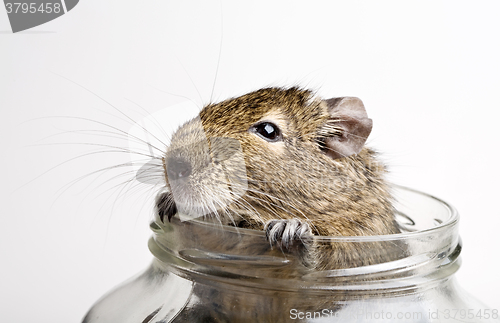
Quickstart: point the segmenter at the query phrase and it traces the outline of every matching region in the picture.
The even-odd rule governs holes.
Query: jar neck
[[[149,240],[149,249],[155,257],[155,266],[159,271],[171,272],[190,280],[212,285],[225,285],[238,286],[239,288],[288,292],[330,293],[337,292],[344,294],[349,293],[353,295],[410,294],[417,290],[429,289],[445,282],[459,269],[461,245],[459,238],[445,237],[437,235],[431,239],[412,241],[406,241],[409,250],[401,258],[367,266],[317,271],[303,266],[299,260],[290,255],[242,255],[209,251],[199,247],[177,248],[164,239],[161,234],[156,234]],[[423,248],[430,244],[438,244],[442,247],[431,250]],[[157,230],[156,224],[151,225]]]
[[[337,245],[345,246],[343,250],[363,250],[358,254],[358,258],[367,257],[380,260],[368,264],[356,260],[356,255],[349,254],[351,265],[325,270],[319,270],[305,266],[299,257],[271,247],[262,231],[235,228],[196,220],[182,222],[175,216],[171,222],[163,223],[158,219],[150,224],[154,234],[149,243],[149,248],[156,259],[155,266],[158,270],[169,271],[191,280],[214,285],[225,284],[242,288],[290,292],[298,292],[331,293],[336,291],[340,293],[364,294],[399,293],[408,294],[415,290],[431,288],[448,280],[460,267],[461,242],[458,233],[458,215],[455,209],[442,201],[427,195],[407,189],[399,188],[396,206],[398,214],[397,219],[405,233],[381,236],[337,237],[315,237],[314,241],[319,250],[334,250]]]

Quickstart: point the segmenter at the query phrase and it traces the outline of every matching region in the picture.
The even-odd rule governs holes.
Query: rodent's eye
[[[262,122],[252,127],[253,132],[254,132],[264,139],[268,141],[273,142],[277,141],[281,139],[281,132],[277,125],[274,124],[270,122]]]

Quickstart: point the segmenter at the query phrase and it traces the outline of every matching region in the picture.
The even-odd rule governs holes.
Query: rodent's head
[[[380,190],[386,190],[380,178],[384,168],[376,162],[371,151],[362,148],[373,126],[360,99],[354,98],[338,98],[323,100],[316,98],[311,91],[297,88],[267,88],[205,107],[196,118],[181,126],[173,136],[164,158],[164,167],[168,193],[160,195],[157,201],[160,217],[171,217],[177,212],[193,217],[205,216],[227,224],[232,223],[238,225],[243,222],[252,227],[263,225],[267,220],[283,218],[295,218],[310,219],[314,217],[342,213],[363,199],[363,190],[370,186],[375,195]],[[372,195],[367,203],[375,204]]]

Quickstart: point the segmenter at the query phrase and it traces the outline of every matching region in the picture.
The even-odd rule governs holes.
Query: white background
[[[112,287],[146,267],[151,258],[146,246],[155,188],[146,185],[114,186],[131,177],[112,178],[128,170],[122,167],[100,177],[89,176],[69,187],[73,180],[98,169],[129,161],[126,153],[95,154],[72,160],[76,156],[95,151],[99,147],[81,144],[102,143],[116,147],[128,147],[125,140],[74,132],[78,130],[105,130],[107,126],[66,116],[89,118],[128,132],[131,125],[120,112],[137,119],[146,113],[138,106],[153,112],[189,98],[199,105],[244,93],[268,85],[300,85],[314,89],[323,97],[358,96],[363,100],[375,125],[368,144],[380,151],[391,170],[391,181],[436,195],[455,205],[461,214],[460,230],[464,245],[462,267],[457,275],[461,286],[493,308],[500,308],[500,278],[498,274],[499,188],[499,152],[500,26],[498,1],[360,1],[328,2],[263,1],[244,4],[226,1],[200,1],[181,4],[170,1],[110,1],[82,0],[71,12],[55,20],[22,33],[11,34],[6,11],[0,7],[0,94],[2,159],[0,231],[0,316],[2,322],[79,322],[93,302]]]

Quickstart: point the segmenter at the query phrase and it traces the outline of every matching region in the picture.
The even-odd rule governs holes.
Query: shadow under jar
[[[372,256],[384,260],[377,264],[319,271],[307,268],[299,258],[269,245],[263,231],[251,230],[213,224],[195,220],[182,222],[175,216],[170,223],[163,223],[158,219],[150,224],[154,235],[149,242],[149,248],[155,259],[144,272],[124,283],[100,299],[89,311],[82,322],[89,323],[238,322],[481,322],[500,322],[498,310],[489,308],[465,292],[457,284],[453,274],[460,268],[461,242],[458,233],[458,214],[452,206],[432,196],[406,188],[395,187],[397,219],[404,233],[381,236],[343,237],[315,237],[317,244],[347,244],[366,251]]]

